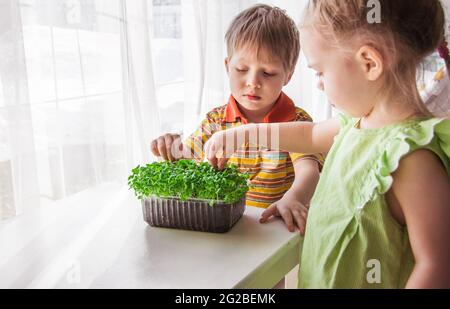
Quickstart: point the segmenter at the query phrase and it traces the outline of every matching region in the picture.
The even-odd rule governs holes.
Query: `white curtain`
[[[19,2],[12,0],[0,0],[0,74],[1,78],[0,91],[0,219],[15,215],[27,206],[32,206],[36,201],[37,193],[36,162],[32,124],[32,120],[26,73],[22,26]]]
[[[0,0],[0,220],[26,212],[28,208],[36,209],[41,205],[46,205],[106,183],[117,183],[125,186],[128,174],[132,167],[150,160],[149,141],[160,133],[152,64],[151,27],[152,1],[142,0],[128,1],[116,0]]]
[[[120,0],[120,8],[122,23],[121,41],[123,68],[124,104],[126,132],[127,133],[126,144],[128,163],[128,167],[134,166],[137,162],[142,163],[148,162],[150,158],[149,144],[151,140],[157,137],[161,134],[161,127],[159,117],[159,110],[157,102],[152,55],[152,31],[150,23],[153,10],[152,2],[145,0],[138,0],[132,1]]]

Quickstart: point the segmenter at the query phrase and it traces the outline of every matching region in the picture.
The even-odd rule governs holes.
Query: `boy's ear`
[[[225,58],[224,62],[227,74],[229,74],[229,58],[227,58],[229,57]]]
[[[364,74],[369,81],[375,81],[379,79],[384,71],[384,60],[380,52],[374,48],[370,46],[362,46],[356,55],[356,59],[362,70]]]
[[[286,82],[285,80],[284,86],[286,86],[291,80],[294,73],[294,71],[292,71],[287,77]]]

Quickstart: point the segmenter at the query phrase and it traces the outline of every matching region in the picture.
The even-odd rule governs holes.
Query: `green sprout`
[[[232,204],[238,202],[249,190],[248,182],[249,176],[239,172],[237,166],[231,165],[220,171],[216,170],[209,163],[198,163],[188,160],[181,160],[174,163],[168,162],[160,162],[149,164],[143,167],[139,166],[132,170],[132,174],[128,179],[129,188],[134,190],[137,197],[141,200],[154,196],[161,198],[179,198],[184,201],[192,199],[208,200],[212,206],[215,202],[221,201]]]

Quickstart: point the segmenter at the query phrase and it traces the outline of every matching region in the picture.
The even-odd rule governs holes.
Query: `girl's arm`
[[[340,132],[340,124],[338,119],[332,119],[318,124],[306,122],[300,122],[273,124],[252,124],[218,132],[207,142],[204,148],[206,157],[213,166],[219,166],[219,168],[223,168],[228,159],[239,149],[242,144],[247,143],[256,144],[263,148],[274,150],[278,150],[295,153],[325,153],[329,151],[334,141],[335,136]]]
[[[399,204],[401,209],[399,217],[403,217],[408,229],[410,242],[414,255],[416,264],[407,284],[407,288],[450,288],[450,182],[447,174],[440,160],[429,150],[418,150],[401,161],[399,169],[394,175],[394,185],[387,197],[389,204]]]

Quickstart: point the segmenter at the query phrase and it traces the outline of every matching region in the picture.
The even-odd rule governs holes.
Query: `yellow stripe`
[[[259,164],[260,160],[256,159],[248,158],[238,158],[234,156],[231,159],[238,164],[249,165],[254,166],[258,164]]]
[[[294,167],[292,163],[288,163],[284,161],[269,160],[260,158],[256,159],[250,158],[241,158],[234,156],[232,156],[229,161],[233,163],[233,164],[237,164],[242,165],[248,168],[252,167],[253,168],[257,168],[268,171],[280,169],[285,168],[286,173],[294,172]]]
[[[271,187],[267,188],[263,187],[252,187],[249,191],[249,193],[263,195],[269,195],[269,194],[273,195],[282,194],[286,192],[290,188],[291,184],[284,184],[286,185],[275,187]]]
[[[267,180],[274,179],[279,179],[287,176],[286,172],[270,173],[265,172],[261,171],[262,172],[257,173],[257,177],[261,180],[262,180],[269,179]]]
[[[254,207],[266,209],[273,203],[266,203],[258,202],[250,200],[247,200],[246,202],[246,206],[249,207]]]

